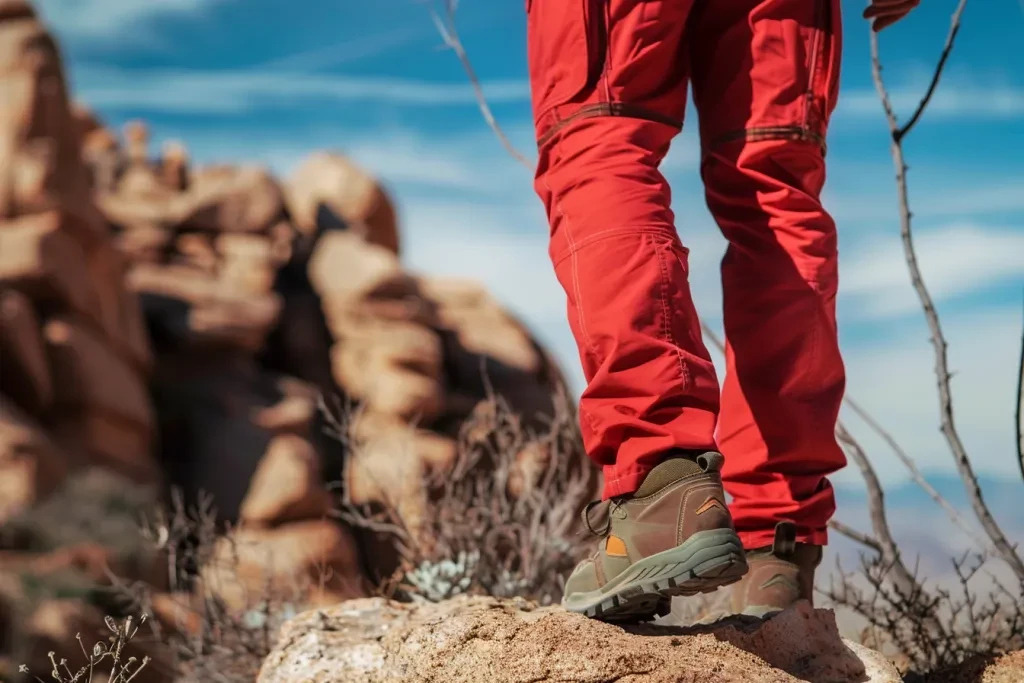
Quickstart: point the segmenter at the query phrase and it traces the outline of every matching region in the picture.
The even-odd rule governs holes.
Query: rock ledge
[[[538,682],[547,681],[600,682],[604,681],[714,683],[897,683],[902,680],[893,666],[879,654],[840,638],[833,613],[800,605],[765,621],[734,618],[706,627],[679,628],[647,625],[624,628],[589,620],[554,607],[539,608],[524,601],[474,597],[457,599],[437,604],[401,604],[379,599],[359,599],[302,614],[283,626],[277,646],[265,662],[257,683],[314,683],[399,681],[446,682]]]

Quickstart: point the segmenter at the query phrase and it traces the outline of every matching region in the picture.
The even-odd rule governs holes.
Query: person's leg
[[[759,579],[752,554],[749,582],[760,582],[751,600],[769,600],[772,586],[797,586],[800,597],[808,597],[807,580],[827,539],[826,525],[836,506],[828,476],[845,465],[845,457],[833,434],[846,382],[836,330],[837,248],[835,224],[822,205],[820,196],[825,179],[825,134],[838,90],[841,33],[839,0],[742,0],[724,3],[705,2],[694,16],[692,51],[694,99],[699,113],[703,153],[702,170],[708,205],[730,244],[722,265],[727,360],[717,440],[726,459],[723,474],[735,524],[747,550],[761,550],[774,562]],[[799,581],[776,581],[778,559],[804,567]]]
[[[588,383],[579,407],[585,450],[604,469],[606,504],[589,524],[605,540],[592,558],[579,566],[566,582],[566,608],[606,619],[643,619],[667,608],[668,596],[707,590],[735,581],[746,571],[742,548],[725,507],[720,475],[721,456],[715,451],[714,431],[720,397],[714,368],[703,344],[687,281],[687,254],[675,232],[668,185],[658,168],[683,120],[688,69],[682,38],[692,0],[534,0],[528,2],[529,60],[539,152],[536,186],[551,222],[550,253],[558,279],[567,294],[569,319]]]
[[[580,418],[586,452],[605,470],[605,498],[631,493],[668,450],[678,448],[699,451],[715,449],[713,434],[719,405],[719,386],[709,354],[703,344],[688,284],[687,253],[676,234],[668,184],[657,168],[681,126],[685,108],[687,67],[681,39],[692,0],[534,0],[528,3],[529,61],[539,156],[535,186],[550,220],[550,255],[568,299],[568,315],[588,385],[580,401]]]

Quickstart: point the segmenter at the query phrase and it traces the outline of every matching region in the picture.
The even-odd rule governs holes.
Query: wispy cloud
[[[1020,477],[1013,458],[1014,438],[1012,407],[1016,388],[1015,367],[1018,356],[1022,320],[1018,305],[993,309],[956,311],[943,316],[943,327],[947,339],[957,423],[977,470],[995,476]],[[953,459],[939,430],[939,405],[935,391],[934,358],[923,318],[883,329],[872,339],[843,344],[850,393],[888,427],[896,439],[924,470],[950,471]],[[880,475],[891,482],[906,478],[906,472],[897,459],[888,456],[887,446],[851,417],[850,421],[873,458]],[[852,469],[844,474],[844,479],[856,482],[857,474]]]
[[[308,106],[311,101],[333,101],[428,106],[475,104],[475,98],[470,85],[464,81],[448,82],[377,77],[360,77],[279,70],[136,70],[85,66],[73,72],[76,95],[98,109],[221,115],[235,115],[263,107],[287,107]],[[527,101],[529,97],[527,84],[519,79],[486,82],[483,89],[491,102]]]
[[[1006,84],[988,86],[959,83],[941,84],[928,105],[928,119],[1012,120],[1024,117],[1024,88]],[[837,117],[865,118],[876,117],[881,120],[885,117],[876,90],[869,88],[845,90],[841,92],[837,109]],[[890,97],[899,116],[909,116],[917,106],[927,89],[927,83],[913,83],[890,88]]]
[[[178,69],[118,69],[99,66],[79,66],[75,80],[84,98],[99,107],[213,115],[236,114],[268,107],[306,107],[311,100],[363,100],[415,106],[464,105],[476,101],[467,81],[441,82],[396,78],[360,77],[315,72],[319,69],[336,66],[396,47],[414,38],[413,31],[397,30],[378,39],[352,41],[280,58],[247,68],[212,70]],[[929,106],[929,119],[1014,119],[1024,116],[1024,89],[1011,86],[982,87],[953,85],[940,88]],[[848,119],[873,119],[882,116],[876,93],[868,88],[843,92],[837,115]],[[529,82],[524,78],[487,81],[482,85],[491,103],[529,102]],[[911,85],[894,87],[891,94],[898,111],[910,112],[924,89]],[[185,0],[197,9],[203,0]],[[130,18],[143,14],[136,8]]]
[[[260,70],[312,71],[335,67],[382,54],[407,44],[424,34],[423,29],[406,28],[393,29],[382,33],[366,36],[353,40],[343,41],[272,59],[261,63],[253,68]]]
[[[1000,228],[968,224],[957,224],[937,229],[917,231],[915,243],[919,263],[933,298],[938,303],[955,298],[966,297],[1013,279],[1024,279],[1024,228]],[[898,235],[892,234],[863,239],[853,245],[850,254],[841,260],[841,303],[854,318],[886,318],[897,317],[917,309],[919,305],[911,286]]]
[[[152,38],[149,28],[152,21],[160,17],[197,15],[216,3],[225,0],[36,0],[37,5],[48,23],[63,37],[76,37],[94,39],[132,38],[137,41]]]

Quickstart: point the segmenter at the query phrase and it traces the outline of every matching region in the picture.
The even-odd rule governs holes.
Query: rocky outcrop
[[[0,294],[0,542],[0,576],[45,567],[80,578],[83,604],[115,573],[172,603],[215,599],[235,617],[284,593],[288,605],[328,604],[368,594],[369,583],[391,575],[398,565],[395,538],[347,526],[332,515],[342,496],[372,514],[390,505],[408,542],[425,546],[431,512],[459,458],[459,443],[483,444],[488,434],[462,434],[475,418],[493,413],[498,395],[521,421],[506,488],[513,497],[528,489],[554,451],[579,455],[573,445],[527,446],[519,436],[553,419],[561,375],[528,331],[477,283],[410,273],[400,261],[401,232],[394,201],[380,181],[339,153],[314,153],[284,182],[264,167],[245,164],[194,166],[183,143],[156,140],[141,120],[112,131],[87,106],[71,102],[58,45],[26,1],[0,0]],[[64,494],[88,488],[94,474],[145,500],[144,511],[111,505],[131,532],[172,495],[183,509],[201,510],[205,553],[161,546],[162,559],[177,557],[181,567],[160,560],[161,573],[111,552],[109,539],[77,538],[84,509]],[[165,527],[131,542],[175,544]],[[487,477],[495,463],[480,460],[475,470]],[[342,410],[324,416],[323,403]]]
[[[1,524],[55,490],[68,472],[85,465],[103,466],[146,484],[158,483],[160,474],[151,452],[155,421],[146,386],[152,359],[138,298],[125,287],[125,262],[110,240],[107,226],[92,197],[88,167],[80,160],[80,130],[71,111],[59,49],[27,3],[6,1],[0,14],[0,99],[5,103],[0,118],[0,366],[0,435]]]
[[[715,683],[898,683],[901,679],[894,667],[879,654],[841,639],[832,612],[801,605],[764,622],[739,618],[707,627],[686,629],[648,625],[624,628],[590,620],[557,608],[539,608],[522,601],[500,601],[488,598],[464,598],[442,603],[404,605],[368,598],[302,614],[282,626],[276,649],[265,662],[258,683],[307,683],[408,681],[465,682],[490,681],[572,681],[581,683],[609,681]]]

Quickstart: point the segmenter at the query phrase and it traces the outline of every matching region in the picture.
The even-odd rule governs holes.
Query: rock
[[[162,148],[161,162],[159,171],[163,184],[171,190],[180,192],[187,190],[190,181],[189,174],[189,156],[186,147],[179,141],[166,141]]]
[[[160,479],[159,467],[152,457],[152,428],[125,420],[92,407],[83,407],[72,413],[58,413],[51,421],[50,431],[55,441],[71,454],[77,463],[104,468],[124,476],[137,484],[157,484]]]
[[[425,296],[436,302],[441,324],[454,332],[462,346],[469,352],[529,375],[536,375],[542,367],[542,360],[534,343],[526,329],[509,315],[499,303],[479,283],[456,278],[421,278],[419,282]]]
[[[283,434],[273,438],[249,483],[248,491],[241,505],[240,520],[249,526],[268,527],[288,522],[324,518],[331,510],[331,497],[323,482],[321,458],[312,443],[303,437],[292,434]]]
[[[22,294],[13,290],[0,292],[0,369],[0,392],[9,396],[24,409],[33,414],[40,414],[49,408],[53,400],[53,387],[39,323],[30,300]]]
[[[351,533],[333,521],[300,521],[271,529],[248,529],[243,527],[219,541],[209,562],[201,571],[200,579],[203,590],[223,601],[230,611],[241,612],[256,608],[263,600],[274,599],[296,605],[324,605],[365,595],[358,550]]]
[[[216,243],[216,250],[220,257],[218,271],[219,279],[238,291],[258,295],[264,295],[270,292],[273,288],[278,268],[282,265],[274,251],[274,246],[270,239],[259,235],[229,233],[218,236]]]
[[[229,348],[255,352],[262,348],[268,334],[280,316],[281,298],[273,292],[260,296],[238,292],[203,271],[183,265],[159,266],[140,263],[128,275],[128,286],[142,297],[144,311],[154,337],[159,337],[165,346],[185,348]]]
[[[383,322],[354,329],[333,347],[331,354],[333,375],[339,386],[349,395],[364,402],[370,411],[399,417],[407,421],[413,420],[428,423],[444,411],[443,356],[440,338],[432,330],[413,323]]]
[[[107,341],[116,348],[143,373],[147,373],[153,363],[147,334],[144,329],[141,306],[136,294],[127,289],[125,280],[126,266],[122,256],[110,242],[100,242],[86,255],[92,284],[96,292],[100,316]]]
[[[181,196],[183,207],[180,219],[183,227],[217,233],[226,232],[265,233],[285,215],[284,194],[274,178],[264,168],[242,166],[237,167],[213,167],[193,172],[188,191]]]
[[[921,683],[1019,683],[1024,680],[1024,650],[1000,656],[975,658],[951,669],[945,669],[920,677]]]
[[[102,326],[98,296],[91,280],[86,253],[74,236],[73,219],[65,213],[50,212],[0,223],[0,286],[13,288],[21,291],[35,302],[48,304],[57,309],[74,312]]]
[[[26,0],[0,0],[0,21],[16,19],[34,18],[36,15],[30,3]]]
[[[978,683],[1018,683],[1024,679],[1024,651],[1020,651],[997,658],[986,667]]]
[[[200,611],[202,605],[197,605],[200,601],[191,593],[156,593],[148,597],[147,610],[162,628],[176,635],[191,639],[201,635],[203,631],[203,615]]]
[[[174,261],[186,265],[211,276],[215,277],[219,259],[213,245],[213,241],[210,235],[199,233],[185,233],[178,236],[174,243]]]
[[[340,154],[320,152],[309,157],[296,169],[285,188],[289,208],[299,228],[307,234],[346,227],[370,243],[379,245],[394,253],[399,253],[399,239],[395,210],[389,197],[376,179]]]
[[[429,501],[433,485],[451,468],[456,459],[457,447],[454,440],[426,430],[414,428],[399,418],[382,414],[366,413],[357,418],[351,429],[352,448],[346,463],[344,479],[349,502],[357,505],[378,504],[387,506],[399,516],[405,528],[422,547],[429,547],[431,539],[422,536],[428,524]],[[367,559],[372,566],[377,558],[371,557]]]
[[[315,391],[303,382],[262,370],[252,359],[228,352],[205,360],[190,354],[164,358],[153,380],[155,402],[160,422],[160,448],[172,486],[182,491],[187,502],[194,503],[202,493],[211,496],[220,520],[235,523],[246,513],[266,526],[307,514],[320,519],[324,506],[321,452],[310,453],[315,402]],[[319,490],[311,485],[314,469],[318,478]],[[283,469],[288,479],[277,481]]]
[[[61,56],[53,38],[21,3],[13,3],[4,10],[6,15],[0,23],[0,100],[4,105],[0,112],[0,219],[21,216],[60,208],[81,217],[87,245],[103,238],[105,228],[91,203],[89,172],[80,159],[80,144],[68,96]]]
[[[573,681],[578,683],[610,681],[712,683],[900,683],[899,673],[875,653],[859,648],[856,652],[839,635],[832,612],[800,605],[765,622],[738,620],[701,629],[642,626],[623,629],[554,608],[538,608],[523,601],[501,601],[490,598],[461,598],[437,604],[402,605],[377,598],[358,600],[301,614],[281,628],[276,649],[266,658],[257,683],[305,683],[409,681],[479,682]]]
[[[308,264],[309,279],[316,292],[327,302],[325,308],[368,300],[398,300],[419,295],[419,287],[414,278],[404,272],[396,255],[381,247],[370,244],[351,233],[331,231],[319,237]]]
[[[53,576],[75,577],[87,587],[111,587],[114,578],[128,582],[141,581],[157,590],[164,589],[168,583],[167,576],[166,558],[155,555],[144,559],[139,557],[129,558],[118,557],[114,550],[94,542],[82,542],[45,552],[18,552],[0,551],[0,572],[12,572],[24,575],[30,574],[38,578]]]
[[[310,436],[318,409],[318,391],[312,384],[290,377],[280,377],[276,382],[281,397],[278,402],[268,407],[259,409],[252,416],[253,423],[261,428],[278,433],[292,433],[304,436]]]
[[[143,223],[126,229],[121,230],[115,239],[116,246],[127,259],[133,263],[161,264],[165,261],[172,245],[173,241],[172,233],[166,229],[155,225]]]
[[[152,430],[154,418],[145,384],[125,361],[120,358],[103,339],[91,330],[70,318],[57,317],[50,320],[44,325],[43,331],[51,370],[54,380],[56,403],[71,408],[90,408],[138,426],[146,433]]]
[[[0,394],[0,528],[12,518],[44,499],[60,487],[69,470],[68,456],[45,434],[41,428]]]

